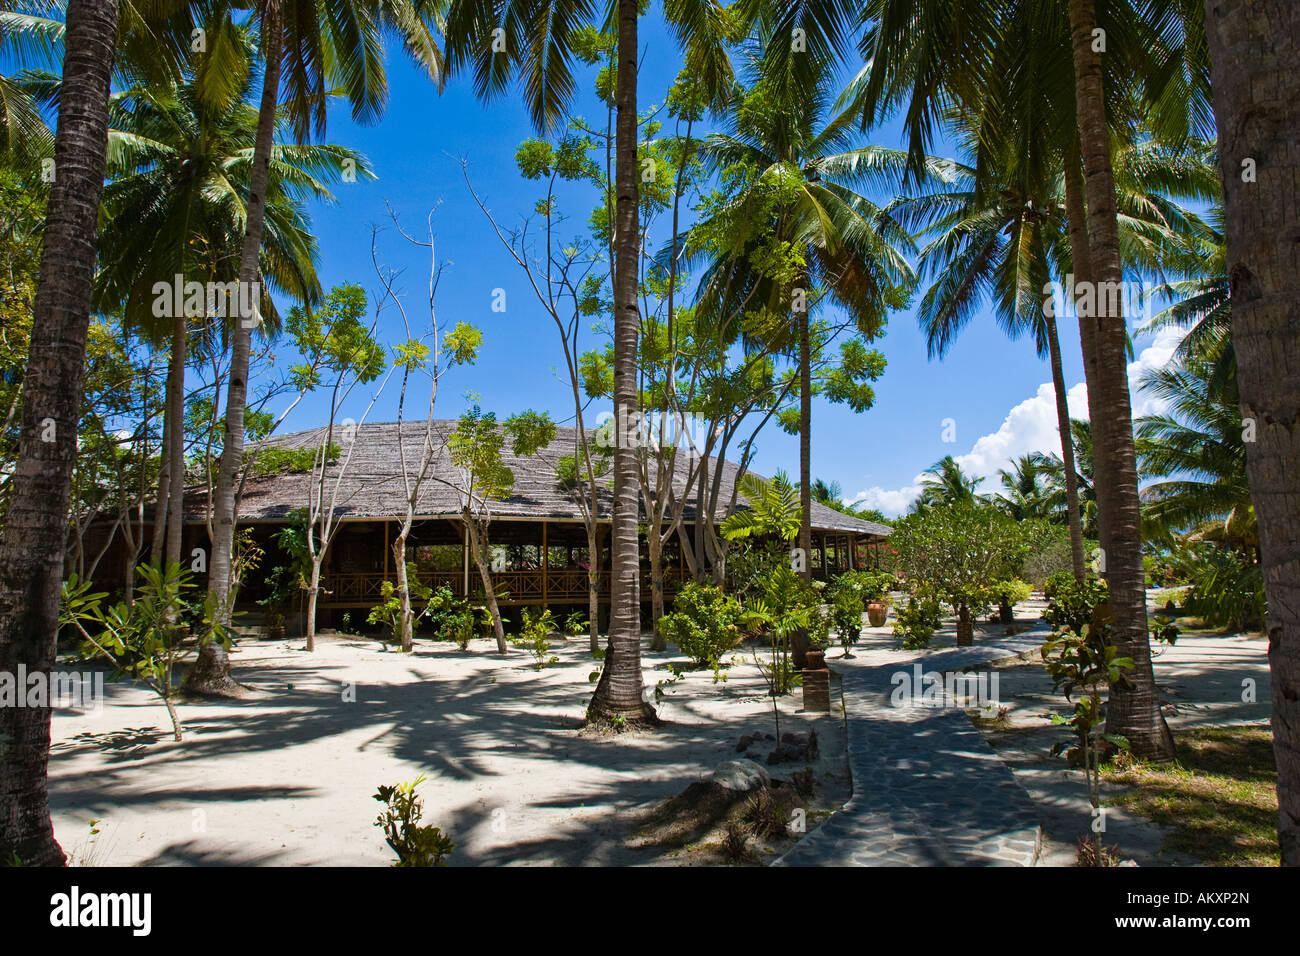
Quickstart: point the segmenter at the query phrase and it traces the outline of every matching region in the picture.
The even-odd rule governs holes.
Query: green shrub
[[[558,657],[550,655],[549,635],[555,630],[555,622],[551,611],[547,609],[535,618],[526,607],[522,612],[520,635],[511,638],[511,643],[518,647],[528,650],[534,657],[534,669],[539,670],[559,661]]]
[[[910,650],[927,648],[934,633],[942,623],[941,609],[938,601],[930,597],[911,596],[906,604],[897,610],[893,631],[902,648]]]
[[[1062,587],[1072,587],[1075,583],[1075,578],[1072,571],[1056,571],[1049,575],[1044,582],[1042,589],[1045,597],[1050,601]]]
[[[738,601],[715,587],[688,581],[674,598],[674,611],[660,619],[659,626],[665,638],[677,644],[679,650],[701,666],[712,667],[717,665],[723,655],[739,643],[741,636],[739,625],[743,608]]]
[[[1081,586],[1071,577],[1068,584],[1060,584],[1055,588],[1044,615],[1049,624],[1055,629],[1066,628],[1080,635],[1086,626],[1092,627],[1099,638],[1104,638],[1108,628],[1103,621],[1097,619],[1096,609],[1108,601],[1108,588],[1105,580],[1089,579]]]
[[[374,798],[385,804],[385,808],[374,824],[383,829],[388,844],[398,856],[395,867],[442,867],[456,844],[437,827],[419,824],[422,814],[422,803],[415,790],[426,779],[422,773],[416,780],[391,786],[380,786]]]
[[[835,592],[832,607],[832,618],[841,643],[846,652],[860,638],[862,629],[862,618],[865,608],[862,598],[851,590]]]
[[[1180,558],[1180,569],[1190,584],[1183,605],[1184,612],[1204,620],[1208,625],[1236,630],[1258,629],[1263,626],[1267,605],[1260,566],[1233,550],[1216,544],[1205,543],[1188,549]]]
[[[1008,605],[1014,606],[1027,600],[1032,596],[1033,588],[1031,584],[1017,578],[1013,578],[999,583],[996,588],[1000,595],[1006,598]]]
[[[590,623],[588,616],[580,610],[575,610],[566,616],[564,628],[565,633],[571,635],[577,635],[588,631]]]

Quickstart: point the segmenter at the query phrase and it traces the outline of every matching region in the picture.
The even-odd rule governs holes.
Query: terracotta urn
[[[885,625],[887,617],[887,605],[878,601],[873,601],[868,603],[866,608],[869,624],[873,627],[880,627]]]

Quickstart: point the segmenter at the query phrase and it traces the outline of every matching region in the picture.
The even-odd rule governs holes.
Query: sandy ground
[[[305,653],[301,640],[242,641],[232,654],[237,678],[257,691],[248,700],[181,703],[185,740],[174,742],[165,709],[150,692],[130,684],[109,684],[102,714],[55,711],[49,783],[56,836],[75,862],[87,865],[384,865],[394,858],[374,821],[381,808],[375,789],[424,774],[424,822],[440,826],[458,843],[451,864],[674,864],[706,861],[697,854],[626,847],[627,828],[644,813],[732,757],[740,734],[772,729],[771,701],[746,649],[725,683],[713,684],[711,671],[694,671],[668,689],[659,713],[669,723],[658,732],[605,737],[578,730],[592,689],[587,676],[595,668],[584,638],[555,645],[560,662],[538,673],[522,650],[501,659],[490,641],[475,641],[467,653],[448,643],[419,640],[412,656],[386,650],[375,640],[338,636],[321,639],[314,654]],[[821,742],[819,805],[838,806],[850,793],[837,680],[832,715],[802,715],[799,692],[782,700],[782,732],[816,730]],[[645,654],[648,686],[669,675],[663,665],[684,660],[671,652]],[[98,820],[99,836],[89,837],[90,819]]]

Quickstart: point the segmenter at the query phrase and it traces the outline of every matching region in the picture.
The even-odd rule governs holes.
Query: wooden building
[[[324,562],[319,624],[326,626],[343,611],[366,610],[379,603],[382,581],[394,580],[392,542],[405,515],[407,494],[402,465],[403,456],[412,475],[424,447],[425,422],[411,422],[398,427],[395,422],[357,425],[350,457],[336,425],[336,443],[343,445],[343,456],[325,472],[325,501],[333,495],[339,527]],[[560,427],[555,440],[533,457],[522,458],[504,448],[505,462],[516,475],[511,497],[491,503],[490,539],[493,553],[493,584],[505,605],[585,606],[587,599],[588,540],[576,491],[556,479],[560,458],[576,451],[577,429]],[[435,587],[445,585],[459,596],[482,597],[482,583],[466,549],[458,473],[447,452],[446,441],[456,421],[435,422],[432,465],[419,493],[414,525],[407,544],[407,556],[422,581]],[[310,472],[249,475],[243,487],[238,510],[239,527],[252,529],[255,542],[265,550],[263,571],[282,559],[274,535],[318,494]],[[813,547],[809,564],[818,578],[876,564],[876,551],[891,529],[814,503],[812,509]],[[684,550],[694,541],[695,496],[684,487],[688,473],[685,452],[680,452],[674,491],[686,503],[679,531],[664,548],[665,592],[668,598],[691,575]],[[202,487],[186,489],[185,555],[208,544],[206,491]],[[605,477],[598,511],[602,528],[599,571],[601,603],[608,601],[610,568],[608,529],[612,492]],[[747,504],[736,488],[737,466],[723,460],[716,520]],[[320,428],[274,437],[275,446],[300,449],[320,447],[326,432]],[[263,594],[259,571],[245,576],[239,604],[252,611]],[[650,601],[648,550],[642,541],[642,596]],[[720,463],[708,460],[710,482]],[[103,561],[105,573],[118,561]]]

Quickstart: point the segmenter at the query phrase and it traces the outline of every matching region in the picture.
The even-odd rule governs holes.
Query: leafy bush
[[[1063,584],[1056,587],[1044,615],[1049,624],[1056,629],[1067,628],[1077,634],[1083,632],[1086,627],[1093,627],[1100,638],[1104,638],[1109,627],[1097,617],[1097,608],[1108,601],[1108,588],[1105,580],[1089,579],[1081,586],[1071,578],[1068,584]]]
[[[810,648],[825,650],[829,646],[831,633],[834,623],[834,610],[832,606],[822,605],[817,605],[809,608],[808,640]]]
[[[890,543],[898,553],[898,563],[911,589],[924,588],[927,594],[942,598],[953,606],[963,620],[979,616],[1000,597],[992,586],[1017,574],[1024,557],[1026,544],[1019,523],[993,508],[964,505],[934,506],[906,516],[896,524]]]
[[[229,647],[229,638],[213,612],[212,598],[190,600],[197,588],[188,569],[183,569],[174,561],[161,568],[140,564],[135,571],[141,580],[132,603],[121,602],[105,608],[103,602],[108,594],[90,591],[91,581],[79,581],[74,573],[63,585],[59,619],[60,625],[73,627],[83,638],[82,657],[102,657],[114,665],[113,678],[130,677],[140,681],[163,700],[172,722],[175,740],[182,740],[182,728],[173,703],[176,691],[173,679],[173,669],[183,653],[182,646],[191,627],[203,630],[202,640],[216,640]]]
[[[713,667],[719,662],[723,654],[735,647],[741,639],[740,624],[742,609],[739,601],[715,587],[688,581],[674,598],[674,611],[660,619],[659,625],[663,635],[700,666]]]
[[[1213,626],[1237,630],[1258,629],[1263,626],[1267,609],[1262,573],[1259,565],[1232,549],[1208,543],[1186,549],[1180,557],[1180,571],[1190,583],[1183,605],[1183,610]]]
[[[520,636],[511,638],[511,643],[529,651],[534,657],[534,670],[540,670],[559,661],[558,657],[550,655],[549,635],[555,630],[555,622],[551,611],[547,609],[535,618],[526,607],[522,613]]]
[[[1047,577],[1042,587],[1044,595],[1050,601],[1062,587],[1072,587],[1075,583],[1075,578],[1072,571],[1065,570],[1054,572]]]
[[[422,774],[413,781],[389,786],[380,786],[374,798],[387,805],[374,824],[383,829],[388,844],[398,856],[395,867],[441,867],[456,845],[435,826],[418,824],[422,816],[422,801],[416,794],[416,789],[426,778]]]
[[[1178,627],[1168,618],[1161,616],[1154,616],[1149,623],[1150,636],[1153,641],[1170,645],[1174,645],[1180,632]]]
[[[902,649],[914,650],[927,648],[934,633],[942,623],[941,607],[938,601],[932,598],[913,595],[909,598],[908,603],[897,610],[893,630],[894,635],[900,642]]]
[[[861,598],[851,590],[837,591],[833,596],[832,617],[834,625],[846,654],[849,648],[860,638],[862,629],[862,616],[866,607]]]
[[[996,589],[999,595],[1005,597],[1008,604],[1014,606],[1027,600],[1032,596],[1033,588],[1028,582],[1015,578],[997,583]]]
[[[564,633],[571,635],[577,635],[588,631],[590,623],[588,616],[584,614],[581,610],[575,610],[565,617]]]

